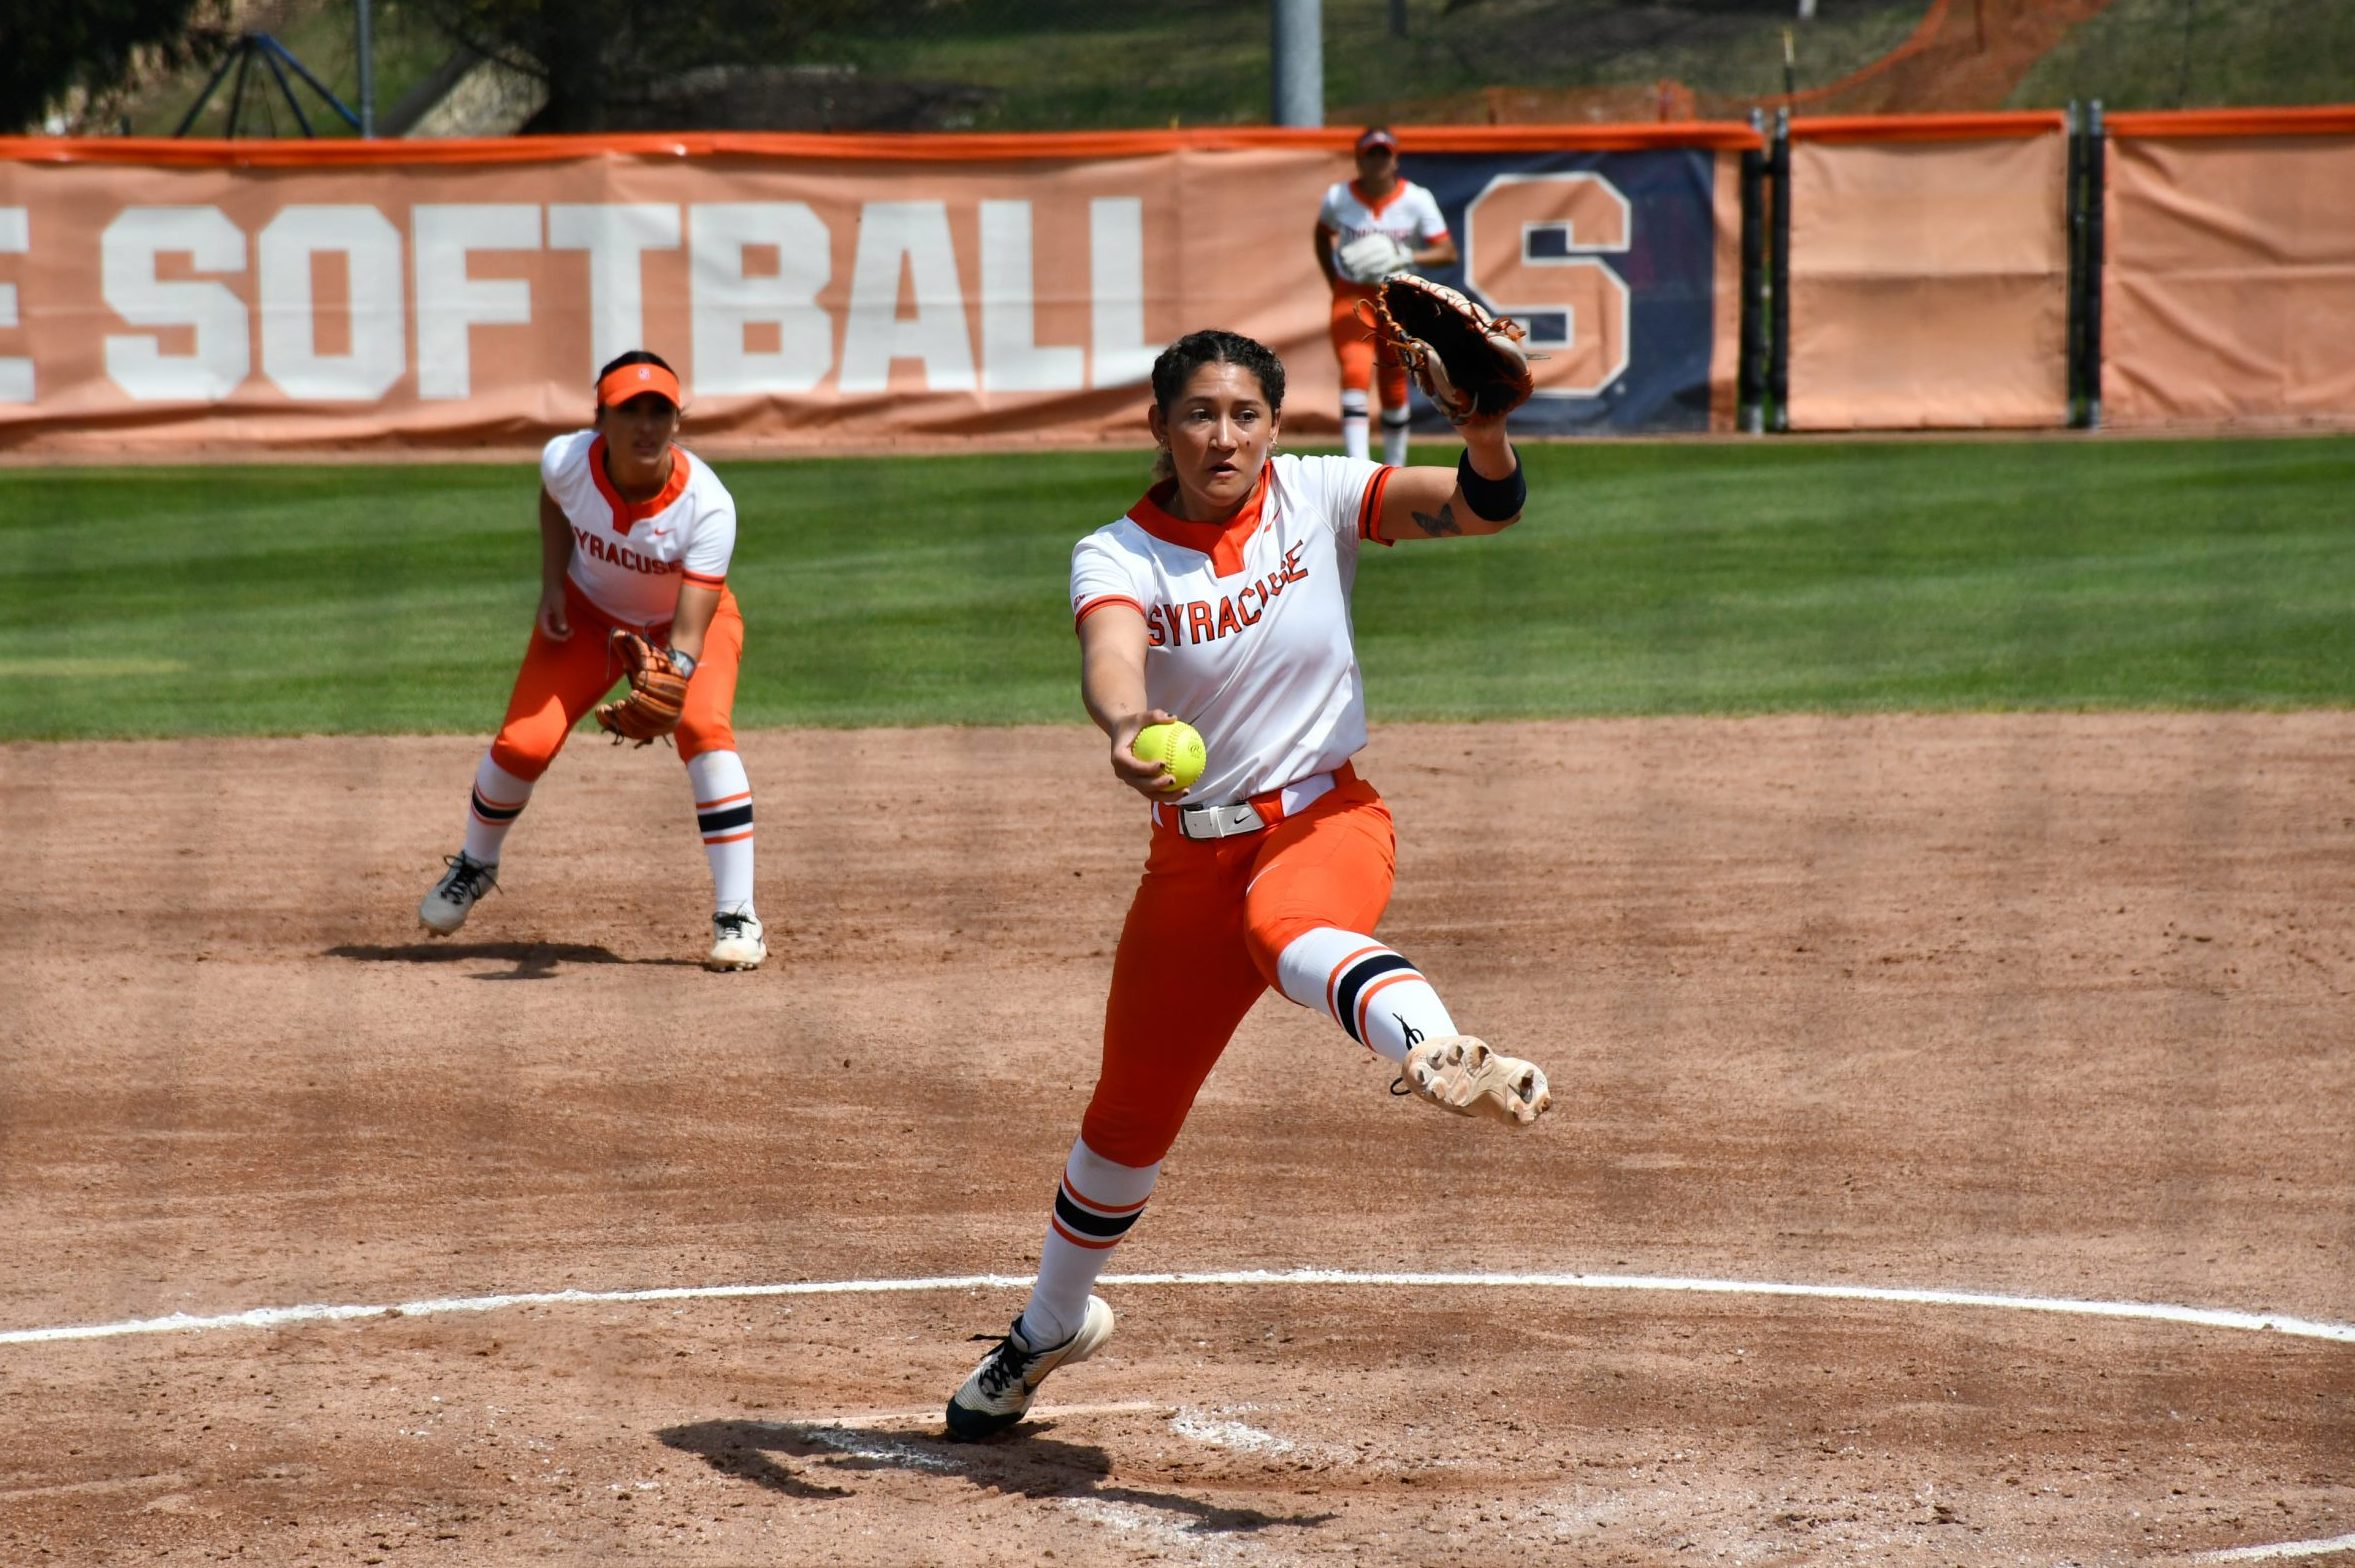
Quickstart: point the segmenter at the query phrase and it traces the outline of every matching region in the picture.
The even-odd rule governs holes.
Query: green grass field
[[[1792,711],[2337,707],[2355,702],[2355,439],[1567,444],[1527,448],[1533,504],[1510,535],[1370,552],[1356,592],[1357,628],[1376,720]],[[0,471],[0,739],[307,733],[483,732],[498,718],[536,595],[532,467],[520,464]],[[737,719],[747,726],[1081,721],[1065,583],[1071,542],[1129,505],[1142,485],[1142,452],[722,464],[744,520],[733,581],[751,628]]]

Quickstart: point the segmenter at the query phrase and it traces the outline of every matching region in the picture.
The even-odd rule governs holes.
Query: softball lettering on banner
[[[1099,137],[546,139],[440,145],[0,141],[0,446],[55,454],[532,444],[583,420],[594,368],[625,350],[650,346],[680,368],[698,437],[794,452],[920,443],[1136,441],[1154,355],[1180,333],[1214,324],[1260,337],[1285,357],[1295,392],[1285,412],[1304,438],[1333,432],[1338,389],[1307,217],[1347,154],[1296,134],[1121,133]],[[1445,158],[1476,288],[1539,330],[1541,404],[1647,409],[1689,396],[1626,399],[1669,373],[1655,345],[1707,348],[1706,331],[1663,330],[1647,287],[1674,250],[1673,275],[1706,290],[1710,271],[1652,235],[1682,235],[1655,210],[1665,198],[1636,163],[1493,154]],[[1714,152],[1653,155],[1703,193]]]
[[[961,260],[947,201],[867,202],[856,218],[846,300],[829,303],[834,233],[808,203],[616,204],[417,204],[405,234],[376,206],[286,205],[251,235],[218,206],[134,206],[117,213],[98,236],[99,300],[126,329],[103,334],[105,375],[124,396],[139,401],[227,401],[257,374],[290,399],[382,400],[406,372],[413,307],[417,395],[446,401],[475,395],[477,330],[586,318],[581,375],[653,334],[644,279],[648,253],[686,250],[685,301],[699,392],[716,395],[814,391],[832,375],[842,393],[883,393],[904,360],[912,390],[1040,392],[1137,383],[1151,365],[1143,337],[1142,200],[1131,197],[1089,201],[1077,246],[1090,260],[1086,336],[1059,346],[1038,341],[1033,204],[1011,200],[972,204],[977,237]],[[517,259],[543,252],[580,254],[582,278],[527,273]],[[0,243],[29,232],[26,208],[0,209]],[[978,271],[977,334],[962,276]]]

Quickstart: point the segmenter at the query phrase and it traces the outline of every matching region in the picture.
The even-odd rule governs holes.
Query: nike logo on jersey
[[[1204,600],[1147,607],[1148,647],[1197,645],[1244,632],[1258,623],[1274,599],[1290,584],[1306,580],[1310,574],[1299,559],[1303,546],[1296,544],[1286,551],[1279,568],[1215,601]]]

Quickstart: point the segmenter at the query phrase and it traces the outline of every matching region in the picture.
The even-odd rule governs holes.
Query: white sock
[[[1411,1047],[1425,1039],[1459,1032],[1433,988],[1410,962],[1370,936],[1328,927],[1316,929],[1290,942],[1278,957],[1278,980],[1283,993],[1293,1002],[1326,1014],[1354,1039],[1392,1061],[1402,1063]]]
[[[1369,395],[1362,391],[1344,390],[1341,395],[1341,426],[1345,453],[1350,458],[1362,460],[1369,456]]]
[[[500,860],[505,838],[531,797],[535,782],[518,778],[501,767],[486,753],[477,767],[462,853],[481,864],[496,864]]]
[[[713,880],[715,913],[751,912],[754,906],[755,849],[752,796],[748,776],[737,751],[704,752],[688,760],[686,765],[695,800],[697,818]]]
[[[1112,1250],[1139,1218],[1157,1180],[1160,1164],[1142,1168],[1119,1165],[1098,1155],[1079,1139],[1071,1151],[1051,1215],[1034,1290],[1018,1321],[1022,1338],[1034,1349],[1050,1347],[1070,1338],[1081,1326],[1093,1286],[1110,1259]]]
[[[1403,466],[1406,462],[1408,450],[1410,413],[1403,409],[1385,409],[1382,416],[1384,454],[1384,463],[1393,466]]]

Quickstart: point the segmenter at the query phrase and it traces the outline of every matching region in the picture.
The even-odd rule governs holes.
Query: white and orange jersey
[[[1377,201],[1367,197],[1355,179],[1333,184],[1326,193],[1319,214],[1319,224],[1332,237],[1335,250],[1368,233],[1385,232],[1415,251],[1425,249],[1448,237],[1449,231],[1435,197],[1425,188],[1401,177],[1388,194]],[[1363,290],[1366,286],[1338,280],[1336,289]]]
[[[1108,605],[1128,605],[1144,615],[1147,628],[1147,702],[1192,724],[1204,735],[1208,766],[1183,799],[1196,802],[1236,802],[1341,766],[1368,739],[1361,679],[1354,651],[1351,599],[1361,539],[1376,538],[1381,495],[1394,469],[1341,456],[1270,458],[1248,503],[1224,524],[1184,522],[1164,510],[1174,481],[1148,494],[1122,518],[1084,537],[1074,549],[1071,588],[1075,624]]]
[[[690,582],[717,589],[724,585],[737,532],[733,498],[708,466],[674,445],[671,477],[660,494],[638,503],[620,497],[605,469],[602,435],[587,429],[552,439],[542,451],[542,483],[571,524],[574,548],[567,574],[594,606],[618,624],[642,630],[673,620],[681,583]]]

